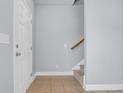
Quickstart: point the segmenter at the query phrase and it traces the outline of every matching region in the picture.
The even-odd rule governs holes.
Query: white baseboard
[[[69,71],[71,72],[37,72],[36,71],[35,76],[59,76],[57,75],[61,76],[68,75],[73,75],[73,71]]]
[[[105,84],[101,85],[85,85],[84,89],[87,91],[95,91],[104,90],[102,91],[107,90],[123,90],[123,84]]]

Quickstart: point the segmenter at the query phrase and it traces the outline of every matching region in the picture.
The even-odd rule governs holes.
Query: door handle
[[[21,56],[21,53],[20,52],[16,52],[16,56]]]

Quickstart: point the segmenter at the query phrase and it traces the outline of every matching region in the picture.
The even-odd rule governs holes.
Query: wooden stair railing
[[[84,42],[85,39],[83,37],[81,40],[71,47],[72,50],[79,46],[82,42]]]

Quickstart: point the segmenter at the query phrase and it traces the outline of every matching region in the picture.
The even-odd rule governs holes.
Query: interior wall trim
[[[59,76],[69,75],[73,75],[73,71],[69,71],[71,72],[37,72],[36,71],[35,76],[56,76],[61,75]]]

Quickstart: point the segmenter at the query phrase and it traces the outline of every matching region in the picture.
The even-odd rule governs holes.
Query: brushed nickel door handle
[[[21,56],[21,53],[20,52],[16,52],[16,56]]]

